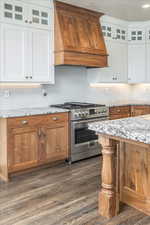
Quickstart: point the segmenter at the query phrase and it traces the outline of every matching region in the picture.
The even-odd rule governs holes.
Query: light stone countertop
[[[26,108],[11,110],[0,110],[0,118],[10,118],[17,117],[30,116],[34,115],[51,114],[58,113],[69,112],[69,110],[63,109],[52,107],[40,107],[38,108]]]
[[[127,139],[144,143],[149,144],[150,144],[150,114],[148,115],[140,116],[136,117],[124,118],[126,119],[109,120],[101,122],[97,122],[89,124],[89,128],[99,134],[111,135],[117,137]]]
[[[105,104],[109,107],[113,107],[122,106],[150,106],[150,103],[111,103],[109,104]]]

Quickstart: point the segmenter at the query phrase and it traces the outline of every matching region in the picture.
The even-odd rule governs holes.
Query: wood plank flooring
[[[99,157],[79,162],[70,166],[65,163],[63,163],[52,168],[43,169],[14,177],[12,181],[8,184],[0,183],[0,225],[150,225],[150,218],[142,213],[134,209],[127,206],[122,207],[120,215],[110,220],[100,217],[98,213],[98,196],[97,198],[100,182],[100,160]]]

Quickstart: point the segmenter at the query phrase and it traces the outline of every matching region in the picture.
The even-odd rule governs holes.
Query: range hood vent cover
[[[107,67],[107,53],[105,44],[100,23],[100,17],[104,14],[97,12],[93,11],[71,5],[61,2],[55,0],[55,58],[55,65],[71,65],[75,66],[96,67]]]

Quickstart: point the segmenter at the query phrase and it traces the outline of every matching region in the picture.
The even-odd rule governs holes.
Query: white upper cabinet
[[[128,83],[145,83],[147,79],[146,76],[146,45],[144,44],[129,44],[128,47]]]
[[[128,37],[127,33],[128,29],[127,25],[121,21],[114,18],[109,17],[105,16],[101,21],[103,34],[104,36],[106,46],[108,54],[108,67],[106,68],[92,69],[88,69],[88,75],[90,82],[95,83],[93,82],[104,83],[127,83],[128,57],[128,47],[127,43]],[[90,80],[90,76],[93,76],[93,81],[92,78]]]
[[[53,62],[52,56],[52,52],[50,51],[51,47],[50,44],[52,41],[52,36],[50,32],[49,31],[35,30],[30,32],[33,34],[31,36],[33,45],[32,46],[32,53],[31,51],[32,59],[32,67],[31,65],[32,70],[30,74],[33,76],[33,80],[40,82],[46,82],[49,80],[50,83],[54,83],[54,80],[53,71],[49,69],[52,68],[53,68],[52,62]]]
[[[145,83],[150,82],[150,26],[150,22],[133,22],[131,23],[113,18],[112,17],[104,16],[101,21],[102,25],[102,29],[107,49],[108,55],[108,68],[96,69],[93,70],[93,73],[97,75],[95,81],[104,83],[107,82],[114,83]],[[90,75],[90,69],[89,72]]]
[[[129,25],[128,34],[128,39],[129,37],[128,44],[128,83],[143,83],[147,82],[146,67],[146,59],[147,61],[146,54],[146,29],[144,25],[145,24],[141,24],[133,23]]]
[[[88,74],[90,82],[93,83],[97,82],[100,83],[127,83],[127,56],[128,58],[127,52],[128,48],[126,43],[124,43],[113,41],[107,41],[109,40],[105,41],[108,53],[109,53],[108,60],[108,67],[104,68],[94,69],[88,69]],[[92,77],[90,80],[90,76],[94,77],[92,81]]]
[[[54,84],[54,46],[53,31],[54,33],[53,24],[53,7],[42,7],[42,1],[40,1],[40,4],[33,4],[34,0],[28,0],[24,1],[18,0],[1,0],[0,4],[0,14],[1,18],[0,29],[0,53],[1,58],[0,69],[1,72],[0,79],[1,82],[30,82],[47,83]]]
[[[2,24],[1,27],[1,54],[2,58],[1,62],[1,81],[10,82],[29,82],[50,83],[54,83],[54,75],[53,54],[51,44],[53,42],[52,37],[52,33],[48,30],[28,29],[30,28],[19,27],[16,25],[6,24]]]
[[[52,10],[49,8],[39,6],[35,4],[26,4],[22,1],[8,0],[2,0],[1,3],[1,21],[8,23],[24,25],[30,27],[38,28],[43,29],[47,29],[52,28],[53,22],[53,20],[51,16],[50,18],[51,12]]]
[[[0,80],[3,81],[14,82],[25,81],[27,74],[26,76],[25,66],[23,66],[27,63],[25,62],[26,58],[24,53],[28,44],[25,42],[26,36],[27,34],[25,29],[17,26],[8,25],[6,24],[2,24],[1,27],[1,58],[1,78]]]

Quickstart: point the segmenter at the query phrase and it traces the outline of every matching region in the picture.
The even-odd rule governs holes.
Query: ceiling
[[[143,21],[150,20],[150,8],[144,9],[141,6],[144,4],[150,4],[150,0],[61,0],[61,1],[79,6],[95,10],[102,12],[110,16],[130,21]]]

